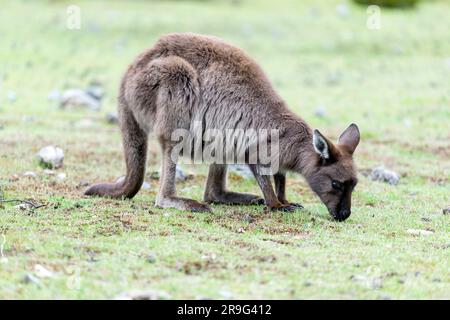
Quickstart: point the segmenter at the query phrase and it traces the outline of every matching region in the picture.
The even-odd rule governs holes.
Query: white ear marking
[[[313,145],[315,150],[320,156],[326,160],[330,159],[329,158],[329,152],[328,145],[324,138],[321,135],[318,130],[314,130],[313,137]]]

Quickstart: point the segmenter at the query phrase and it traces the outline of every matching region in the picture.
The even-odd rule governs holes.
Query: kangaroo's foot
[[[199,202],[195,200],[184,198],[172,196],[160,198],[156,199],[156,206],[163,208],[174,208],[194,212],[212,212],[209,206],[205,204]]]
[[[245,205],[264,204],[264,199],[258,196],[252,194],[223,191],[219,192],[218,191],[214,192],[210,192],[205,195],[204,200],[205,202],[210,203],[234,205]]]

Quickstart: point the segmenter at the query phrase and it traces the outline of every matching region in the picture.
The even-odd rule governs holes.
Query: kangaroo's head
[[[314,149],[318,156],[313,170],[307,178],[312,190],[317,194],[328,209],[333,218],[339,221],[343,221],[349,217],[351,213],[351,198],[353,190],[357,183],[357,175],[352,156],[360,140],[360,133],[358,128],[355,124],[351,124],[340,136],[336,144],[332,142],[317,130],[313,131],[313,143]]]

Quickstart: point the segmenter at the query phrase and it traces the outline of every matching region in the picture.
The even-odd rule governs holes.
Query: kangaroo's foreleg
[[[271,210],[293,211],[297,208],[288,204],[284,204],[280,202],[273,189],[271,182],[271,175],[263,175],[260,173],[260,169],[259,165],[253,164],[249,164],[249,166],[257,181],[257,182],[263,193],[265,202],[267,207]]]
[[[196,212],[211,212],[211,209],[207,205],[191,199],[177,197],[176,194],[175,180],[176,174],[176,163],[171,159],[172,145],[164,141],[161,141],[162,155],[162,166],[160,178],[160,186],[155,205],[164,208],[174,208],[182,210],[186,210]]]
[[[132,113],[124,102],[119,103],[119,116],[127,172],[124,180],[117,183],[102,183],[93,185],[85,191],[85,195],[94,196],[101,196],[115,198],[132,198],[140,189],[144,180],[145,169],[146,165],[147,143],[148,136],[139,126]]]
[[[226,186],[227,164],[211,164],[209,167],[209,171],[205,189],[204,197],[204,201],[208,203],[233,204],[242,205],[259,204],[263,204],[264,200],[258,196],[252,194],[231,192],[226,190]]]
[[[291,203],[286,200],[285,187],[286,189],[286,176],[285,172],[279,172],[274,175],[275,190],[278,199],[282,204],[289,205],[299,208],[303,208],[304,207],[300,204],[296,203]]]

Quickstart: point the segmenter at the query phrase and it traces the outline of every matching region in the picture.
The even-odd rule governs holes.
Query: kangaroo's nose
[[[335,217],[336,220],[339,221],[344,221],[350,216],[351,212],[349,209],[343,209],[342,211],[341,209]]]

